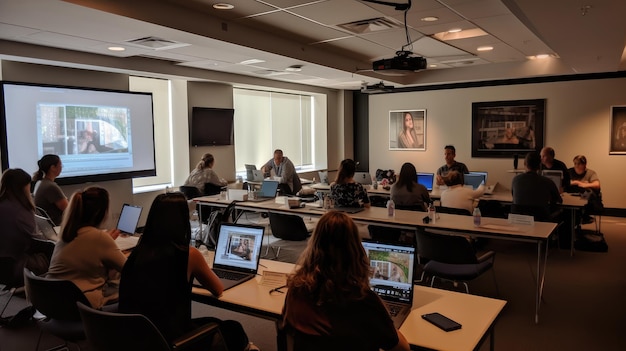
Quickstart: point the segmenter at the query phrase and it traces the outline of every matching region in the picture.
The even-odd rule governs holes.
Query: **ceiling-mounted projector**
[[[396,54],[397,56],[393,58],[379,60],[373,62],[373,70],[376,71],[392,70],[409,71],[417,71],[421,70],[426,69],[427,63],[425,58],[417,56],[412,57],[410,56],[411,52],[407,51],[398,51]]]
[[[394,90],[394,86],[389,85],[385,85],[382,81],[378,83],[370,85],[365,85],[361,87],[361,92],[364,93],[374,93],[391,92]]]

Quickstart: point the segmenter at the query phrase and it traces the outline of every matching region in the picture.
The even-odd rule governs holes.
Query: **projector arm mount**
[[[395,8],[395,10],[403,11],[407,11],[411,6],[411,0],[407,0],[407,3],[403,4],[404,3],[397,3],[385,1],[377,0],[362,0],[362,1],[379,4],[381,5],[390,6]]]

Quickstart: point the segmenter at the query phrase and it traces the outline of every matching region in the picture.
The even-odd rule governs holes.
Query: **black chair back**
[[[516,214],[531,216],[533,216],[535,221],[551,221],[551,212],[547,206],[522,205],[518,204],[511,204],[511,213]]]
[[[298,241],[305,240],[309,235],[307,228],[302,217],[295,215],[277,213],[269,212],[269,220],[272,233],[275,237],[285,240]]]
[[[456,264],[474,264],[478,263],[475,250],[465,236],[449,235],[432,233],[418,228],[417,233],[417,250],[420,258],[425,258],[443,263]]]
[[[221,191],[223,187],[221,186],[210,183],[205,183],[204,186],[204,195],[207,196],[220,194]]]
[[[202,194],[199,189],[194,186],[180,186],[179,189],[185,196],[188,200],[198,197],[202,196]]]
[[[399,241],[402,234],[402,230],[397,228],[373,225],[368,225],[368,231],[370,235],[371,239],[378,241],[395,242]]]
[[[10,257],[0,257],[0,284],[3,284],[7,290],[11,288],[23,286],[23,271],[25,260],[21,259],[17,259]]]
[[[46,278],[34,275],[30,270],[24,268],[24,279],[26,295],[31,304],[40,312],[50,319],[69,321],[80,321],[80,316],[75,302],[80,302],[90,306],[90,304],[81,290],[72,282],[68,280]]]
[[[440,213],[454,214],[459,215],[466,215],[471,216],[472,214],[469,210],[465,209],[455,208],[451,207],[439,206],[437,208],[436,206],[436,211]]]
[[[97,310],[78,302],[77,307],[82,318],[86,336],[93,351],[131,351],[140,350],[163,351],[186,348],[197,345],[202,344],[201,349],[215,351],[227,351],[218,323],[209,323],[172,342],[172,344],[168,343],[156,326],[146,317],[140,314],[128,314],[108,312]]]

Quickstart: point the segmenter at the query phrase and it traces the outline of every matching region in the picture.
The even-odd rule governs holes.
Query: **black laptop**
[[[225,290],[240,284],[255,277],[257,273],[259,264],[262,243],[265,227],[261,226],[247,225],[231,223],[222,223],[220,227],[216,247],[213,264],[213,270],[223,283]]]
[[[388,310],[395,327],[399,328],[410,313],[412,307],[414,286],[413,281],[415,253],[415,246],[410,244],[379,242],[367,239],[363,239],[362,244],[370,261],[370,287],[382,300]]]

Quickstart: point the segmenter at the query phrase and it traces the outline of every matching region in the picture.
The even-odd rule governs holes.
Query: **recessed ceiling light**
[[[427,22],[431,22],[438,21],[439,19],[438,17],[432,16],[429,16],[421,18],[421,21]]]
[[[112,46],[107,48],[109,49],[107,50],[114,51],[125,51],[126,49],[124,47]]]
[[[234,9],[234,5],[226,3],[217,3],[213,5],[213,8],[219,10],[229,10]]]
[[[457,33],[462,31],[462,29],[460,28],[454,28],[447,31],[450,33]]]
[[[544,59],[550,57],[550,55],[548,54],[538,54],[540,55],[536,55],[535,58],[540,59]]]
[[[436,64],[431,64],[427,67],[434,68],[438,67],[437,66]]]
[[[240,64],[245,65],[249,65],[258,63],[262,63],[266,61],[259,59],[250,59],[248,60],[247,60],[240,62]]]
[[[489,51],[493,50],[493,46],[482,46],[477,48],[477,51]]]

